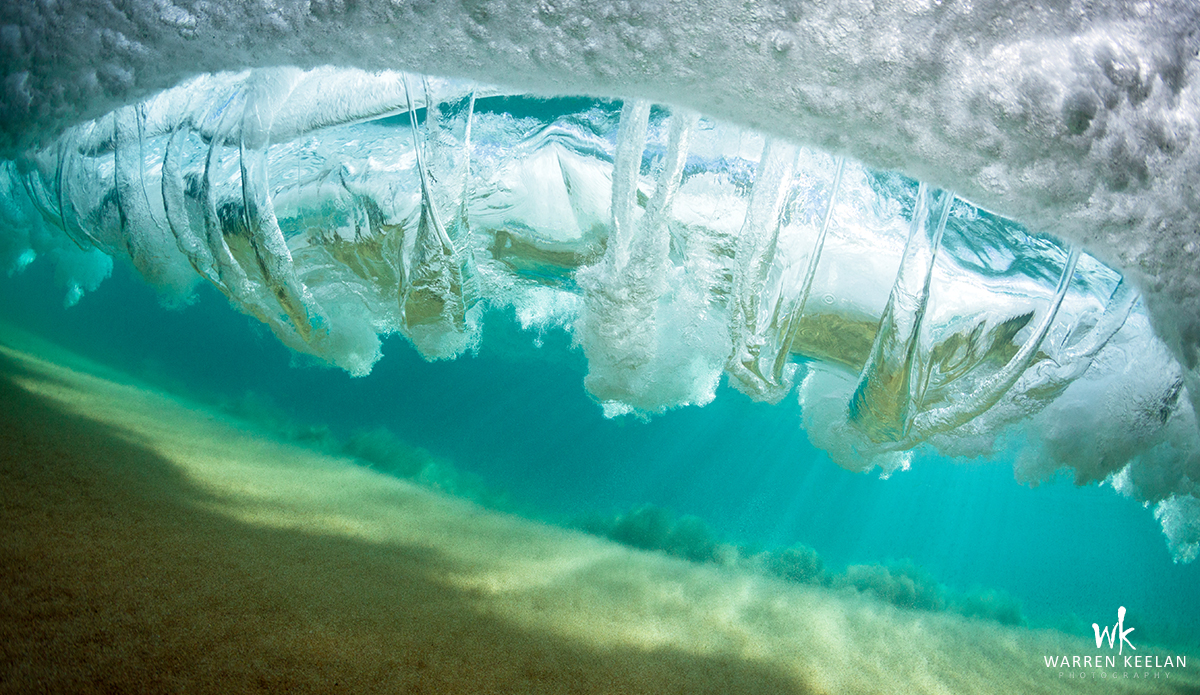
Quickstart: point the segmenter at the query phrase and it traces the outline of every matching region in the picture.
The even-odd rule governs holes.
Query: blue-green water
[[[339,437],[364,428],[384,427],[411,444],[425,448],[509,499],[508,508],[565,525],[587,516],[623,513],[648,503],[702,518],[720,539],[765,551],[800,543],[816,548],[830,569],[909,558],[949,587],[1000,589],[1020,599],[1031,625],[1057,626],[1082,636],[1123,604],[1141,639],[1190,647],[1200,642],[1200,563],[1174,564],[1155,519],[1141,505],[1097,486],[1076,487],[1066,478],[1032,489],[1014,482],[1010,460],[960,463],[919,455],[911,468],[886,479],[841,470],[810,443],[799,425],[799,408],[793,396],[776,406],[755,403],[725,386],[711,405],[669,412],[646,423],[629,417],[607,420],[582,388],[585,360],[564,333],[527,333],[502,316],[489,317],[481,351],[450,362],[424,362],[403,339],[388,339],[382,360],[368,378],[354,378],[293,355],[253,320],[234,312],[218,294],[201,287],[197,303],[177,311],[161,308],[156,293],[119,262],[112,280],[68,310],[46,264],[35,263],[21,275],[0,279],[0,318],[25,326],[79,352],[194,397],[220,402],[252,392],[300,423],[326,425]]]

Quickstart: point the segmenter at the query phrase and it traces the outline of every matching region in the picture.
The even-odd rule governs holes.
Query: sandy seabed
[[[712,566],[695,565],[491,511],[330,456],[275,440],[252,426],[154,389],[6,327],[0,331],[0,692],[689,693],[1200,693],[1200,681],[1186,668],[1154,681],[1066,677],[1042,663],[1045,654],[1092,654],[1095,646],[1058,632],[1004,627],[947,614],[912,612],[862,599]]]

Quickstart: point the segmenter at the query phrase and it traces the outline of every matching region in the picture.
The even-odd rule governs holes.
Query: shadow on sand
[[[0,355],[0,687],[3,692],[201,692],[654,693],[805,692],[791,676],[754,661],[697,655],[677,650],[599,647],[525,629],[490,614],[478,594],[443,581],[456,570],[448,558],[434,549],[381,544],[246,524],[206,510],[207,496],[168,461],[108,426],[73,415],[15,385],[15,378],[37,378],[16,361]]]

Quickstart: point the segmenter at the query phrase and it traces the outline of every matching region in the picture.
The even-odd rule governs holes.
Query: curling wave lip
[[[1070,240],[1123,273],[1143,292],[1157,332],[1184,366],[1191,399],[1200,398],[1200,286],[1196,278],[1200,208],[1195,185],[1200,167],[1200,94],[1195,85],[1200,66],[1200,6],[1190,0],[1144,3],[1125,1],[1024,5],[998,0],[962,3],[775,0],[739,6],[720,0],[646,0],[638,3],[580,0],[438,3],[368,1],[307,3],[133,0],[120,8],[84,2],[6,3],[1,7],[0,147],[13,155],[34,143],[49,143],[64,128],[177,84],[197,73],[271,66],[333,64],[369,69],[405,69],[513,85],[525,91],[645,98],[694,110],[939,185],[1040,232]]]
[[[682,110],[657,107],[645,101],[541,100],[452,80],[328,69],[275,69],[206,76],[73,129],[25,163],[4,168],[10,246],[24,254],[70,243],[128,258],[147,279],[180,298],[202,277],[291,346],[363,375],[379,357],[379,333],[402,332],[426,358],[452,358],[477,344],[483,305],[513,307],[528,320],[569,326],[590,362],[585,385],[609,415],[656,412],[712,400],[720,376],[758,400],[779,401],[801,379],[808,431],[843,467],[903,468],[914,448],[927,443],[955,456],[990,453],[1011,424],[1034,435],[1021,469],[1032,480],[1069,465],[1081,480],[1111,479],[1126,493],[1153,503],[1179,559],[1194,558],[1192,487],[1186,472],[1196,440],[1195,416],[1187,403],[1184,372],[1134,309],[1138,293],[1106,266],[936,188]],[[1091,449],[1063,447],[1063,422],[1094,431]],[[1118,403],[1101,418],[1074,414],[1098,393]]]

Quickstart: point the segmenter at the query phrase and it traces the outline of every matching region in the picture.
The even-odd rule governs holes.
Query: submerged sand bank
[[[1200,682],[1178,669],[1165,680],[1064,679],[1043,664],[1043,654],[1092,654],[1093,646],[1057,633],[1007,628],[944,614],[919,613],[712,567],[697,566],[477,508],[329,456],[274,441],[252,427],[163,394],[5,329],[0,336],[0,568],[0,690],[7,692],[485,692],[744,693],[1197,692]]]

